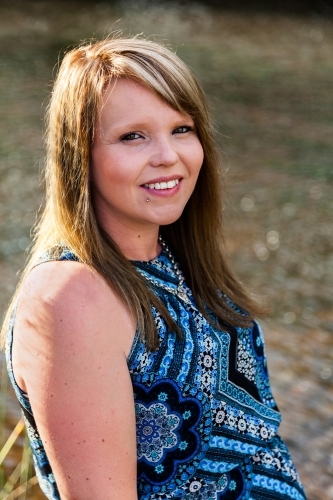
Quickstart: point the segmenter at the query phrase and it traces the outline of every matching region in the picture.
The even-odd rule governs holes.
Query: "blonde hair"
[[[260,315],[262,310],[243,288],[231,271],[223,241],[222,210],[223,183],[218,152],[204,94],[198,82],[188,67],[169,49],[158,43],[138,37],[130,38],[117,37],[92,43],[86,43],[68,52],[62,62],[54,86],[47,114],[46,155],[46,203],[44,211],[35,231],[34,244],[26,267],[13,299],[15,301],[25,277],[33,267],[42,253],[49,250],[56,259],[59,242],[67,247],[84,263],[99,272],[122,299],[137,319],[137,325],[149,348],[154,349],[159,345],[151,309],[152,305],[159,310],[171,330],[180,332],[164,305],[152,292],[131,262],[127,260],[110,236],[101,227],[96,219],[91,199],[89,158],[94,136],[94,124],[101,105],[104,92],[111,80],[129,78],[145,86],[176,110],[193,118],[204,153],[204,160],[195,189],[180,218],[168,226],[161,227],[161,232],[173,250],[201,311],[207,316],[204,305],[216,314],[219,322],[229,325],[249,325],[254,315]],[[236,311],[229,303],[227,296],[248,314]]]

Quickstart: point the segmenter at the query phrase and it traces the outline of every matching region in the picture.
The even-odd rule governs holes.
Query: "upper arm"
[[[103,500],[136,500],[136,441],[134,403],[132,385],[126,361],[126,355],[135,330],[133,319],[122,303],[101,278],[78,263],[49,263],[33,270],[22,291],[18,308],[14,335],[13,354],[14,371],[18,372],[28,394],[38,429],[55,476],[62,499],[74,500]]]

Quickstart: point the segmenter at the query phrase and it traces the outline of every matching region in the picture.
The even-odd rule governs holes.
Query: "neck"
[[[147,261],[156,258],[160,253],[162,248],[158,240],[158,227],[153,230],[140,231],[128,231],[113,233],[112,238],[119,247],[128,260]]]
[[[96,211],[96,217],[100,224],[118,246],[128,260],[147,261],[155,258],[161,253],[161,246],[158,241],[159,229],[159,225],[154,223],[140,223],[136,221],[132,223],[128,220],[124,221],[122,217],[115,214],[111,217],[105,208]]]

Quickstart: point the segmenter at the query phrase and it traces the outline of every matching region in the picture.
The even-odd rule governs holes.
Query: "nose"
[[[156,140],[154,146],[154,150],[150,159],[150,164],[155,167],[162,166],[173,166],[179,161],[179,157],[175,147],[172,143],[172,138],[161,138]]]

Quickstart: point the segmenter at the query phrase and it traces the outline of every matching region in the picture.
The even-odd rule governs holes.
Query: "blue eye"
[[[120,139],[123,141],[131,141],[135,140],[142,137],[137,133],[132,132],[128,134],[127,134]]]
[[[173,134],[177,134],[178,133],[183,134],[189,132],[193,130],[193,127],[189,126],[183,126],[176,128],[173,132]]]

